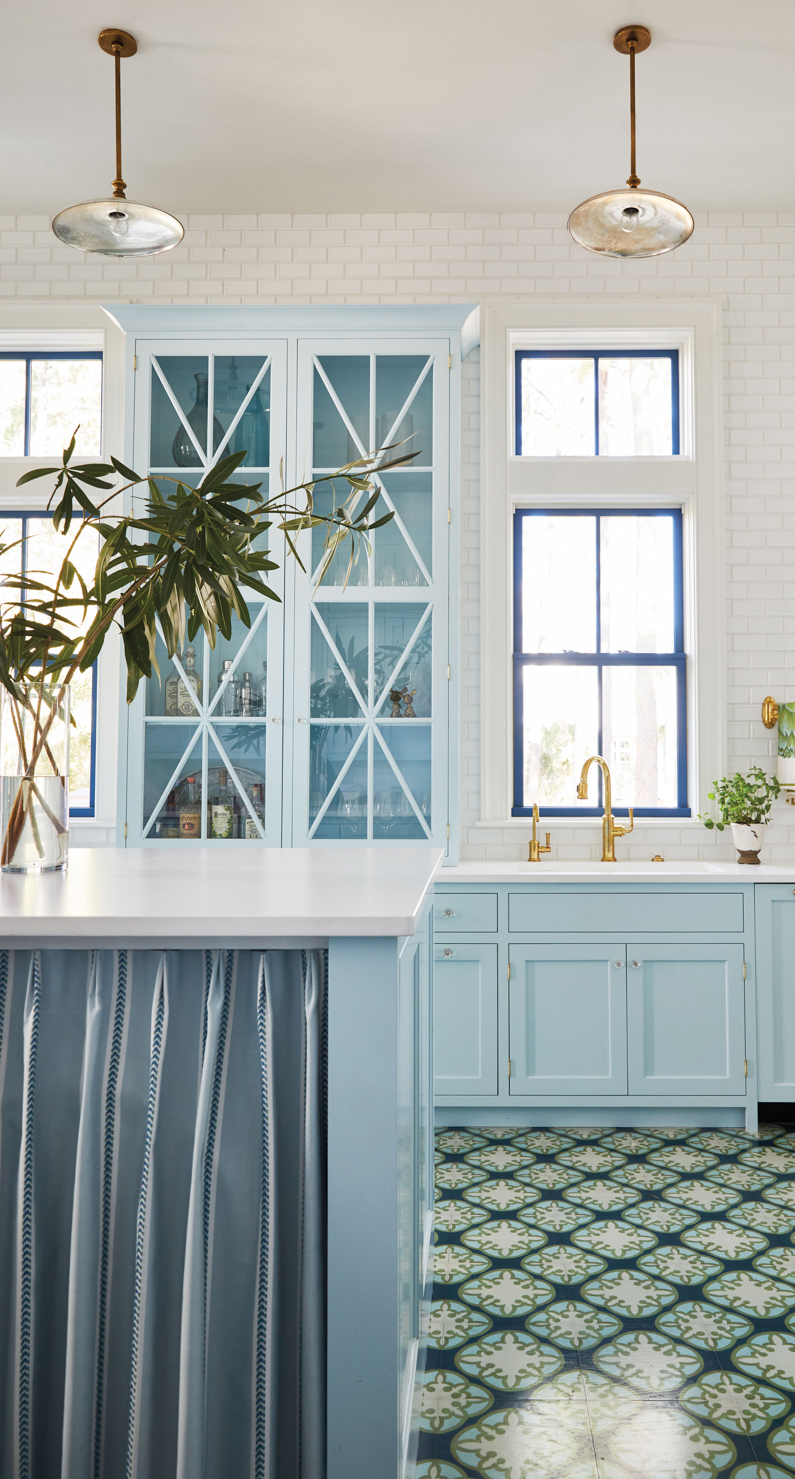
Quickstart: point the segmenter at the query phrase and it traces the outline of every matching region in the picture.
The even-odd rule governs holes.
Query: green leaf
[[[16,482],[16,486],[21,486],[33,480],[41,477],[58,473],[60,471],[57,467],[49,467],[37,468],[29,471],[22,475]]]

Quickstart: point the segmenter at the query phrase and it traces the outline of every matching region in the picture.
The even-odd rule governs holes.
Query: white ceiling
[[[124,170],[129,197],[181,212],[467,211],[569,209],[586,196],[622,184],[628,172],[628,61],[613,50],[611,37],[620,24],[645,23],[653,33],[652,49],[638,59],[638,165],[644,185],[679,196],[692,209],[795,210],[795,4],[787,0],[589,0],[282,0],[100,0],[28,0],[5,10],[0,79],[0,213],[54,212],[70,203],[108,195],[113,171],[113,63],[95,44],[101,27],[120,24],[136,35],[140,53],[122,65],[125,143]]]

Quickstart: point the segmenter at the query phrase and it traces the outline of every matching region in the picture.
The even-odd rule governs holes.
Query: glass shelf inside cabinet
[[[146,726],[145,741],[143,815],[144,839],[150,841],[179,839],[185,841],[200,840],[202,836],[202,744],[191,724],[152,724]]]
[[[270,460],[270,364],[266,356],[161,355],[152,358],[151,390],[150,468],[203,469],[220,455],[246,450],[244,466],[266,468]]]

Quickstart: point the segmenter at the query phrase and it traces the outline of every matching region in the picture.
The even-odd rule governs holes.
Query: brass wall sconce
[[[761,713],[764,726],[768,729],[778,726],[777,774],[781,787],[789,791],[785,798],[788,804],[795,806],[795,703],[778,703],[769,694],[763,701]]]

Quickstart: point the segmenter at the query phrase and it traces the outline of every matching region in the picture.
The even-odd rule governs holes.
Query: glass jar
[[[68,858],[69,811],[69,752],[70,686],[56,683],[42,687],[22,684],[16,697],[3,688],[0,709],[0,871],[8,873],[39,873],[66,869]]]

